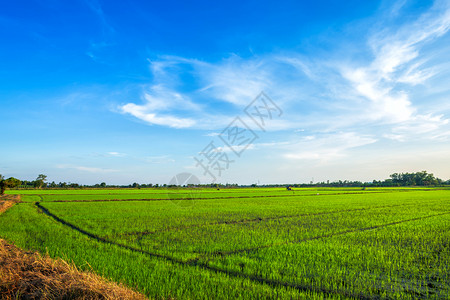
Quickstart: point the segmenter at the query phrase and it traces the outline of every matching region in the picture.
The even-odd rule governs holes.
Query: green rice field
[[[359,188],[298,188],[291,191],[280,188],[188,189],[161,189],[8,190],[8,194],[21,194],[22,201],[0,216],[0,237],[25,249],[34,250],[71,261],[83,269],[90,269],[112,280],[125,283],[151,298],[202,299],[450,299],[450,188],[374,188],[363,190]]]

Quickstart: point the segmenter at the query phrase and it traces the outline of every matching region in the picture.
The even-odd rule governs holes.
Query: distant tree
[[[7,187],[8,188],[13,188],[17,187],[21,184],[21,180],[11,177],[7,179],[1,179],[0,182],[0,194],[3,195]],[[2,175],[1,178],[4,178]]]
[[[53,180],[49,185],[50,188],[56,188],[58,186]]]
[[[59,182],[58,186],[62,188],[66,188],[67,187],[67,183],[65,182]]]
[[[392,179],[387,179],[383,182],[380,182],[380,186],[390,187],[393,186],[397,186],[400,184],[398,183],[394,183],[394,180]]]
[[[388,179],[384,181],[386,187],[391,181],[393,186],[421,186],[438,185],[442,183],[441,179],[437,178],[431,173],[427,173],[427,171],[420,171],[422,172],[408,173],[395,173],[389,176],[392,179]]]
[[[35,181],[34,182],[34,186],[37,188],[42,188],[44,185],[47,178],[47,176],[43,174],[39,174]]]
[[[391,173],[390,177],[393,185],[401,185],[402,182],[400,174],[396,173],[392,174]]]
[[[106,187],[106,183],[104,182],[103,181],[100,185],[101,188],[105,188]]]

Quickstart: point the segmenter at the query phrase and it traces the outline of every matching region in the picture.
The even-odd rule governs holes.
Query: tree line
[[[261,185],[253,184],[249,185],[227,184],[213,183],[209,184],[191,185],[189,187],[233,188],[242,187],[298,187],[360,187],[364,188],[369,187],[389,187],[412,186],[433,186],[450,185],[450,180],[445,181],[426,171],[411,173],[397,173],[391,174],[389,178],[384,180],[375,180],[368,182],[341,180],[330,182],[325,182],[289,184],[271,184]],[[104,181],[98,184],[88,185],[83,185],[76,183],[70,183],[62,182],[56,183],[52,180],[51,184],[47,182],[47,176],[43,174],[39,174],[35,180],[30,181],[22,180],[12,177],[6,179],[0,173],[0,194],[4,194],[6,189],[21,188],[25,189],[30,188],[38,189],[45,188],[51,188],[55,189],[60,188],[64,189],[67,188],[173,188],[177,185],[157,184],[141,184],[135,183],[127,185],[107,185]]]
[[[432,173],[428,173],[427,171],[420,171],[422,172],[407,173],[395,173],[390,175],[388,179],[382,180],[374,180],[370,182],[355,181],[343,180],[345,181],[340,180],[331,182],[317,182],[315,183],[311,182],[307,184],[292,184],[288,186],[295,187],[364,187],[393,187],[416,186],[435,186],[450,185],[450,180],[445,181],[439,178],[435,177]],[[267,185],[270,186],[275,186],[273,185]]]

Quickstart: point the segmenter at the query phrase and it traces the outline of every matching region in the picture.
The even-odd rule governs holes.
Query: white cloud
[[[369,136],[362,136],[352,132],[340,132],[342,133],[327,134],[316,136],[306,136],[298,142],[288,146],[288,151],[283,156],[288,159],[311,160],[317,160],[321,162],[327,162],[331,160],[347,156],[350,149],[364,146],[370,144],[375,143],[377,140]]]
[[[382,78],[373,73],[370,69],[362,68],[351,70],[347,70],[343,71],[343,76],[351,82],[357,94],[369,100],[370,102],[368,107],[364,109],[366,116],[373,121],[382,120],[395,123],[409,120],[414,115],[415,110],[408,98],[408,95],[402,92],[392,93],[392,87],[384,85],[381,82]]]
[[[130,114],[135,117],[151,124],[166,126],[174,128],[185,128],[192,127],[195,123],[194,119],[185,118],[181,118],[168,114],[158,114],[154,112],[148,110],[145,105],[138,105],[131,103],[129,103],[121,107],[122,112]]]
[[[116,157],[123,157],[127,155],[124,153],[116,152],[112,151],[114,152],[107,152],[108,157],[109,156]]]

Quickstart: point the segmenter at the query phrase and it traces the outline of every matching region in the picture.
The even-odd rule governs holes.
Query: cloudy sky
[[[241,183],[291,183],[345,179],[368,181],[387,178],[391,173],[427,170],[444,179],[450,179],[450,5],[448,1],[135,1],[76,0],[3,1],[0,13],[0,125],[2,129],[0,152],[0,174],[31,180],[41,173],[47,174],[49,180],[90,184],[104,181],[109,184],[150,183],[168,183],[175,174],[186,172],[194,174],[203,182]]]

